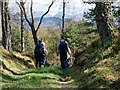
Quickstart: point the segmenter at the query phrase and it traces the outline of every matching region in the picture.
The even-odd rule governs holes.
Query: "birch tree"
[[[34,20],[33,9],[33,0],[31,0],[31,4],[30,11],[32,20],[31,22],[27,15],[26,11],[25,4],[22,4],[21,6],[20,2],[19,4],[17,0],[16,2],[19,6],[20,7],[22,8],[25,18],[31,28],[32,33],[35,45],[37,44],[38,40],[37,33],[39,29],[41,24],[44,17],[45,16],[49,13],[50,9],[56,0],[52,0],[51,4],[49,5],[48,9],[41,17],[38,25],[36,29],[35,26]],[[24,3],[23,0],[20,1],[23,3]]]

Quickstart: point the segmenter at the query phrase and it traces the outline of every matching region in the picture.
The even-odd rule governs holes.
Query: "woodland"
[[[62,15],[59,17],[53,17],[48,21],[47,21],[46,17],[52,9],[57,0],[51,0],[51,3],[47,6],[47,10],[39,17],[36,24],[36,19],[34,13],[34,0],[29,0],[31,7],[27,7],[28,0],[15,0],[16,6],[20,10],[14,14],[10,9],[10,0],[0,0],[0,5],[1,13],[0,11],[1,17],[0,15],[1,20],[0,27],[0,65],[1,69],[0,76],[0,89],[11,89],[16,88],[27,89],[32,88],[30,89],[51,88],[59,88],[57,89],[65,88],[74,89],[72,88],[89,89],[112,89],[118,90],[120,87],[120,4],[119,0],[114,0],[114,2],[111,0],[104,0],[98,3],[97,0],[82,0],[83,4],[90,4],[88,5],[94,4],[95,8],[90,9],[83,14],[83,18],[76,21],[74,18],[65,18],[66,14],[66,8],[70,0],[62,0]],[[62,69],[60,65],[61,64],[60,60],[60,56],[57,56],[57,49],[59,40],[61,36],[65,36],[65,41],[67,41],[72,54],[71,56],[70,67],[67,69]],[[37,68],[35,66],[35,62],[36,62],[34,53],[35,45],[38,44],[38,40],[42,39],[45,43],[48,51],[45,67],[41,67]],[[47,25],[44,21],[46,19],[47,22],[54,20],[54,24],[58,26],[53,26],[49,23],[47,24],[50,26],[47,28],[42,27]]]

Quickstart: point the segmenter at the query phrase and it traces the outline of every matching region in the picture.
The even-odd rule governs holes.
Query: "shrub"
[[[87,46],[91,44],[91,40],[92,40],[97,36],[96,32],[96,28],[89,27],[89,24],[88,26],[84,20],[81,20],[77,22],[73,21],[75,20],[70,19],[70,21],[69,19],[66,26],[66,30],[65,35],[66,39],[68,42],[68,43],[70,46],[72,50],[72,51],[76,51],[78,49],[83,49]]]
[[[12,28],[11,32],[12,36],[12,47],[14,51],[16,51],[20,52],[21,50],[21,30],[19,26]],[[24,38],[25,48],[25,52],[27,52],[32,53],[34,48],[34,44],[31,31],[25,28],[24,33]]]

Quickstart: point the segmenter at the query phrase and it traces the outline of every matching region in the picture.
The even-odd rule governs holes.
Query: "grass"
[[[59,67],[54,66],[50,67],[38,68],[33,68],[19,71],[19,74],[17,71],[17,74],[13,73],[14,74],[8,74],[2,73],[2,84],[3,88],[87,88],[85,87],[92,88],[116,88],[118,87],[118,72],[115,70],[119,68],[116,67],[120,65],[119,64],[117,60],[111,61],[113,60],[109,60],[103,59],[105,60],[101,60],[96,63],[92,62],[89,64],[87,64],[82,68],[74,66],[64,70]],[[71,77],[70,78],[68,81],[64,81],[66,82],[60,80],[61,78],[64,79],[67,77]],[[116,82],[117,84],[115,84]],[[120,53],[119,54],[120,56]]]
[[[78,57],[76,60],[76,64],[80,70],[77,72],[81,72],[79,74],[79,78],[77,79],[79,83],[79,79],[81,81],[79,85],[79,86],[85,88],[83,87],[96,88],[109,88],[114,89],[112,88],[118,89],[120,88],[118,83],[120,82],[119,74],[120,72],[120,66],[119,68],[120,62],[120,50],[118,47],[117,49],[119,50],[113,51],[111,45],[113,44],[108,44],[108,47],[106,44],[105,48],[101,47],[97,47],[100,46],[101,46],[100,43],[99,39],[98,41],[93,44],[95,45],[92,45],[84,52],[80,55]],[[118,38],[116,38],[114,42],[116,45],[117,48],[120,44],[119,44],[115,42],[120,42],[119,36]],[[77,77],[74,75],[73,73],[73,77]]]
[[[0,62],[2,65],[2,72],[0,73],[2,80],[1,82],[2,88],[58,88],[73,87],[77,87],[77,85],[74,85],[74,81],[75,80],[71,79],[65,82],[64,81],[60,81],[60,79],[65,79],[67,75],[67,73],[63,73],[67,71],[58,67],[54,67],[56,66],[50,67],[38,68],[34,68],[34,60],[31,58],[25,55],[19,54],[21,53],[15,52],[11,53],[6,50],[1,46],[0,47],[2,51],[2,55],[0,57]]]
[[[2,70],[1,75],[2,81],[0,81],[2,84],[2,88],[79,88],[83,89],[90,88],[95,89],[102,88],[119,89],[120,87],[119,85],[120,81],[120,75],[119,77],[120,69],[120,60],[119,39],[114,40],[114,41],[118,50],[115,53],[112,49],[111,45],[109,45],[104,48],[101,45],[101,44],[100,40],[97,41],[89,46],[89,48],[87,49],[81,54],[76,58],[76,65],[73,66],[67,69],[63,69],[59,67],[54,66],[41,68],[34,68],[34,60],[31,58],[25,55],[23,55],[17,52],[13,52],[12,54],[7,51],[1,46],[0,47],[3,53],[2,54],[0,57],[0,62],[2,65]]]
[[[78,86],[74,85],[74,80],[72,79],[68,80],[70,81],[64,82],[60,81],[60,78],[64,78],[68,75],[66,75],[67,73],[65,73],[64,74],[65,70],[58,67],[54,67],[56,66],[52,67],[38,68],[34,68],[27,70],[25,70],[19,73],[19,75],[13,75],[7,76],[9,75],[3,75],[3,80],[2,84],[3,88],[60,88],[64,87],[63,88],[67,87],[71,88],[69,87],[76,87]],[[68,70],[66,71],[66,72],[68,71]]]

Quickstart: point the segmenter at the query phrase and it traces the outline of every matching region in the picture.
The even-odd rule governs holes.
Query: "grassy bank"
[[[114,39],[116,50],[113,49],[112,44],[110,44],[106,46],[103,48],[101,45],[100,39],[90,45],[86,50],[78,55],[75,62],[76,64],[68,69],[62,69],[59,67],[54,66],[41,68],[35,68],[34,65],[34,59],[23,54],[21,54],[17,52],[10,53],[4,49],[3,48],[1,45],[0,49],[2,50],[2,54],[0,57],[2,68],[1,66],[2,71],[1,74],[2,82],[1,80],[2,88],[83,88],[93,88],[95,89],[102,88],[119,89],[120,77],[119,75],[120,71],[120,50],[119,45],[120,39],[118,38]]]

